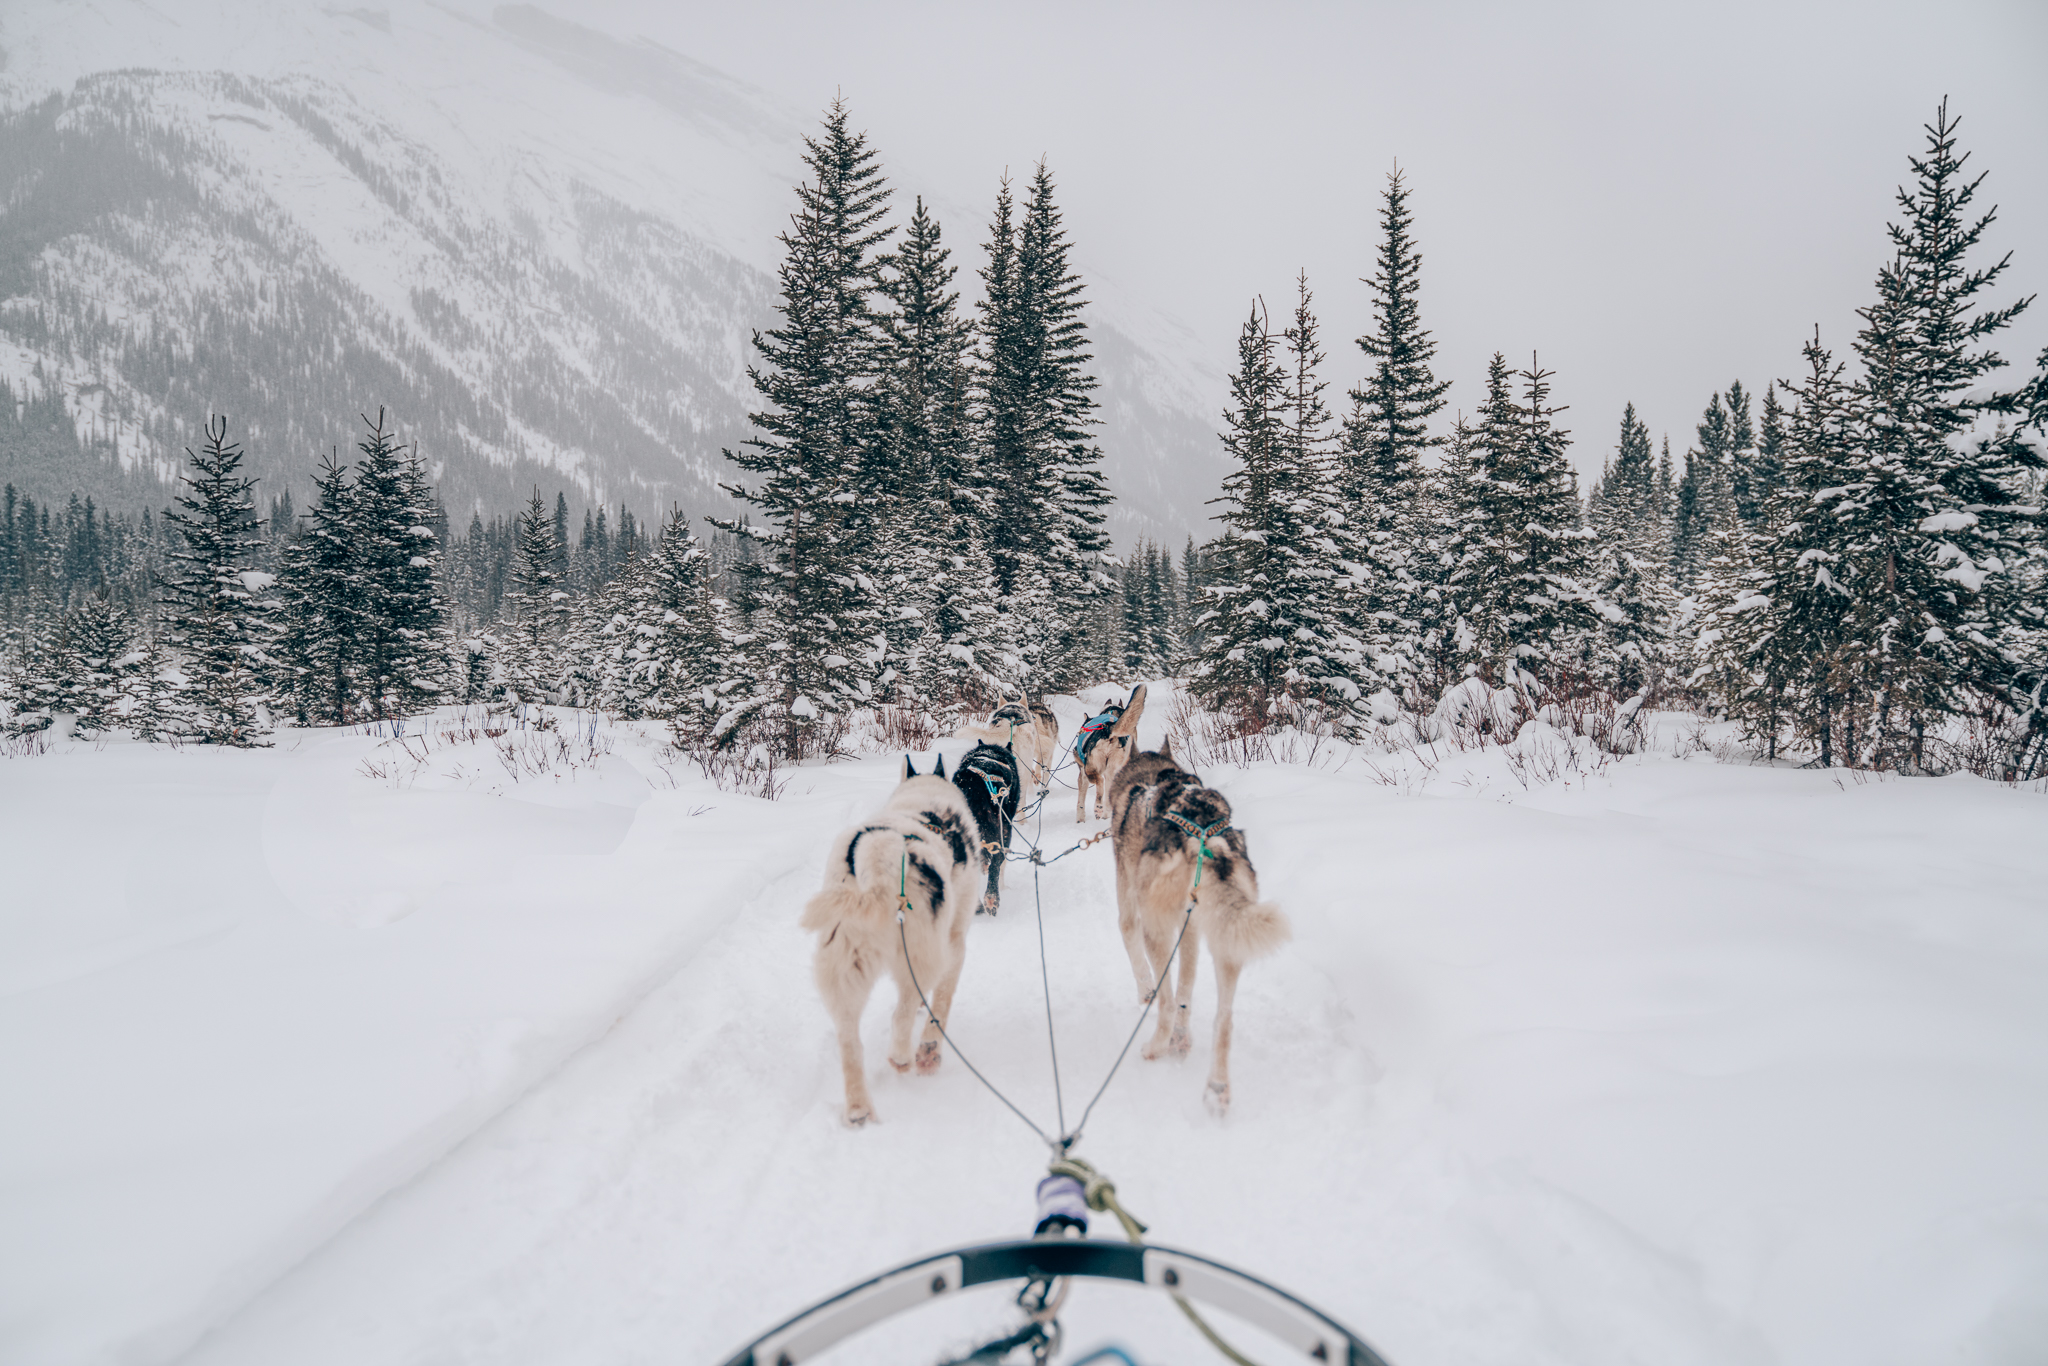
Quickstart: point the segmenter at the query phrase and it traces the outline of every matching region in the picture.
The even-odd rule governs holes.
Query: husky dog
[[[995,914],[999,907],[1001,879],[1011,834],[1020,804],[1020,769],[1010,746],[979,742],[960,760],[952,780],[962,793],[978,827],[978,836],[989,867],[986,890],[976,913]]]
[[[1187,1054],[1191,1043],[1188,1021],[1199,944],[1206,940],[1216,975],[1217,1013],[1213,1060],[1204,1100],[1213,1114],[1224,1114],[1230,1101],[1228,1066],[1235,990],[1242,966],[1275,950],[1292,935],[1286,918],[1276,904],[1258,901],[1258,888],[1244,833],[1231,825],[1231,808],[1225,798],[1175,762],[1169,741],[1159,752],[1140,752],[1124,764],[1111,785],[1111,803],[1119,920],[1141,1002],[1150,1001],[1165,972],[1187,909],[1193,907],[1180,948],[1178,977],[1173,1002],[1160,1001],[1157,1028],[1142,1052],[1146,1059]]]
[[[957,736],[1010,747],[1022,766],[1022,774],[1031,784],[1033,796],[1048,784],[1059,743],[1059,724],[1055,715],[1042,698],[1035,701],[1022,694],[1018,699],[1005,702],[996,709],[987,723],[967,723],[960,727]]]
[[[1092,785],[1095,791],[1095,816],[1098,820],[1104,816],[1104,805],[1115,777],[1133,752],[1137,727],[1143,712],[1147,693],[1147,684],[1139,683],[1126,703],[1112,702],[1099,714],[1084,723],[1076,738],[1074,749],[1077,765],[1077,824],[1087,819],[1088,797]]]
[[[900,1073],[912,1067],[911,1032],[920,984],[928,997],[931,1015],[913,1060],[919,1073],[932,1073],[940,1064],[940,1027],[946,1022],[963,963],[971,907],[983,877],[982,849],[974,836],[975,818],[960,790],[945,778],[942,757],[932,774],[920,776],[906,756],[903,780],[878,814],[836,837],[827,861],[823,889],[807,903],[800,924],[821,935],[813,964],[818,987],[837,1029],[845,1086],[845,1122],[857,1127],[875,1116],[866,1082],[859,1030],[861,1014],[874,985],[885,972],[894,975],[898,996],[892,1023],[890,1062]]]

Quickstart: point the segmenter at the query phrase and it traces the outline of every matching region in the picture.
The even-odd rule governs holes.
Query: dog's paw
[[[1227,1082],[1218,1083],[1213,1081],[1207,1084],[1204,1095],[1205,1107],[1212,1116],[1220,1119],[1226,1115],[1230,1104],[1230,1088]]]
[[[871,1106],[863,1105],[847,1105],[843,1118],[845,1125],[850,1128],[860,1128],[875,1120],[876,1116]]]
[[[1173,1030],[1166,1046],[1166,1051],[1176,1058],[1185,1058],[1191,1050],[1192,1040],[1190,1032],[1184,1027],[1178,1027]]]
[[[916,1055],[915,1064],[917,1072],[922,1075],[929,1075],[937,1071],[942,1061],[941,1045],[938,1041],[929,1040],[920,1042]]]
[[[980,912],[993,916],[997,914],[999,902],[997,896],[992,893],[984,894],[983,902]]]
[[[890,1064],[895,1071],[899,1073],[906,1073],[910,1070],[912,1063],[909,1059],[899,1061],[892,1056],[889,1060]]]

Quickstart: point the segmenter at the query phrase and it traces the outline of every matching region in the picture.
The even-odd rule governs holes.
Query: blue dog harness
[[[1084,764],[1096,743],[1117,723],[1125,709],[1119,706],[1095,716],[1083,724],[1076,738],[1074,751],[1077,762]]]

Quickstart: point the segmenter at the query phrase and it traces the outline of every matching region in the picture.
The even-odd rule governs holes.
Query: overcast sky
[[[1730,5],[1030,5],[753,3],[715,6],[584,0],[557,12],[623,34],[640,32],[810,110],[842,90],[906,193],[926,190],[954,203],[989,204],[998,174],[1048,156],[1061,185],[1068,223],[1086,263],[1196,329],[1220,372],[1254,293],[1280,311],[1305,266],[1325,323],[1333,380],[1348,386],[1363,369],[1351,339],[1369,323],[1366,289],[1383,177],[1397,159],[1406,172],[1424,261],[1422,307],[1455,408],[1475,405],[1491,351],[1552,367],[1582,468],[1597,469],[1628,399],[1681,452],[1714,388],[1792,374],[1813,324],[1844,354],[1886,249],[1883,226],[1937,101],[1947,93],[2000,218],[1988,241],[2015,258],[1999,301],[2048,285],[2048,3]],[[2048,338],[2047,300],[2001,348],[2029,365]],[[946,224],[957,247],[979,246],[979,222]]]

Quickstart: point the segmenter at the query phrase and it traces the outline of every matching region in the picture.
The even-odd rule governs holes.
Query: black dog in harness
[[[1020,800],[1021,781],[1017,761],[1009,746],[979,742],[964,756],[951,777],[964,796],[979,828],[979,837],[988,856],[989,875],[983,903],[976,913],[994,914],[999,906],[1000,878]]]

